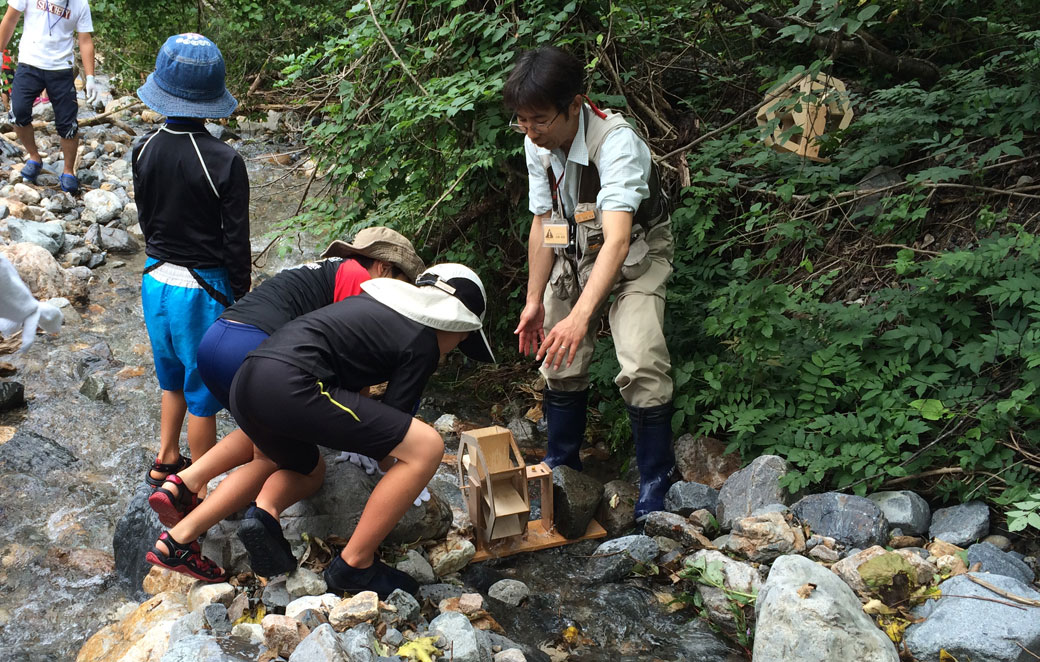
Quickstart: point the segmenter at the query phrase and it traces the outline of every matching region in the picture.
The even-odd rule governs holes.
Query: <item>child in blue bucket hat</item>
[[[189,33],[168,37],[157,55],[155,69],[136,93],[145,104],[167,118],[158,129],[142,137],[132,152],[132,170],[140,224],[145,239],[147,259],[142,278],[142,305],[161,393],[160,451],[145,480],[154,489],[160,487],[167,475],[189,466],[190,460],[180,454],[179,439],[186,414],[188,419],[187,434],[191,456],[197,458],[216,444],[215,414],[223,407],[205,386],[197,368],[196,353],[203,334],[227,307],[250,290],[249,185],[245,162],[233,148],[209,134],[203,120],[228,117],[238,104],[225,87],[225,62],[218,47],[204,35]]]

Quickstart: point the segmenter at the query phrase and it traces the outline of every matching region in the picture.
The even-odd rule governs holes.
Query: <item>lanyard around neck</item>
[[[46,15],[48,33],[48,37],[52,35],[52,30],[64,17],[64,12],[68,10],[68,0],[64,6],[56,3],[52,3],[48,0],[45,0],[43,10]],[[50,9],[52,6],[60,10],[58,13],[51,12]],[[55,16],[52,22],[52,15]]]

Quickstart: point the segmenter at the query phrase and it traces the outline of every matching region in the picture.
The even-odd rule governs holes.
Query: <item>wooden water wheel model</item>
[[[755,119],[760,127],[779,120],[775,130],[765,138],[765,144],[778,151],[791,152],[809,160],[825,163],[830,160],[819,156],[821,137],[828,133],[847,128],[854,116],[844,82],[827,74],[819,73],[814,77],[804,74],[797,75],[766,93],[766,102],[759,108]],[[800,127],[801,132],[792,132],[793,127]]]
[[[562,545],[582,539],[603,537],[607,532],[595,521],[591,522],[585,535],[576,539],[569,539],[556,532],[553,526],[553,497],[552,470],[543,463],[527,466],[510,431],[500,425],[462,432],[457,462],[460,485],[475,532],[476,561]],[[541,519],[530,521],[531,508],[528,483],[539,480],[541,497]]]

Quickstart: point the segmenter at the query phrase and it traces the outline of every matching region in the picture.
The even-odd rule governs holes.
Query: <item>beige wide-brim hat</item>
[[[473,332],[458,345],[459,349],[466,355],[478,361],[494,362],[494,356],[482,328],[487,299],[483,285],[477,274],[463,264],[443,263],[431,267],[419,276],[415,285],[388,278],[374,278],[361,284],[361,289],[380,302],[411,320],[435,329],[449,331]]]
[[[369,227],[358,232],[351,243],[340,240],[333,241],[322,254],[322,258],[335,257],[348,258],[358,255],[390,263],[400,269],[410,281],[414,281],[418,275],[426,266],[416,253],[412,244],[406,237],[387,227]]]

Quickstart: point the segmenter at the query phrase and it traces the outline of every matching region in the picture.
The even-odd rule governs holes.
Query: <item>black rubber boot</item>
[[[548,446],[544,461],[551,468],[560,465],[565,465],[579,471],[583,468],[578,454],[585,434],[587,412],[588,390],[568,392],[545,389],[543,393],[543,410],[547,423]]]
[[[642,521],[651,512],[664,510],[664,497],[672,483],[672,475],[675,465],[675,460],[672,439],[671,421],[673,410],[672,403],[646,408],[627,406],[629,413],[636,453],[637,464],[640,475],[640,493],[635,509],[636,521]]]

